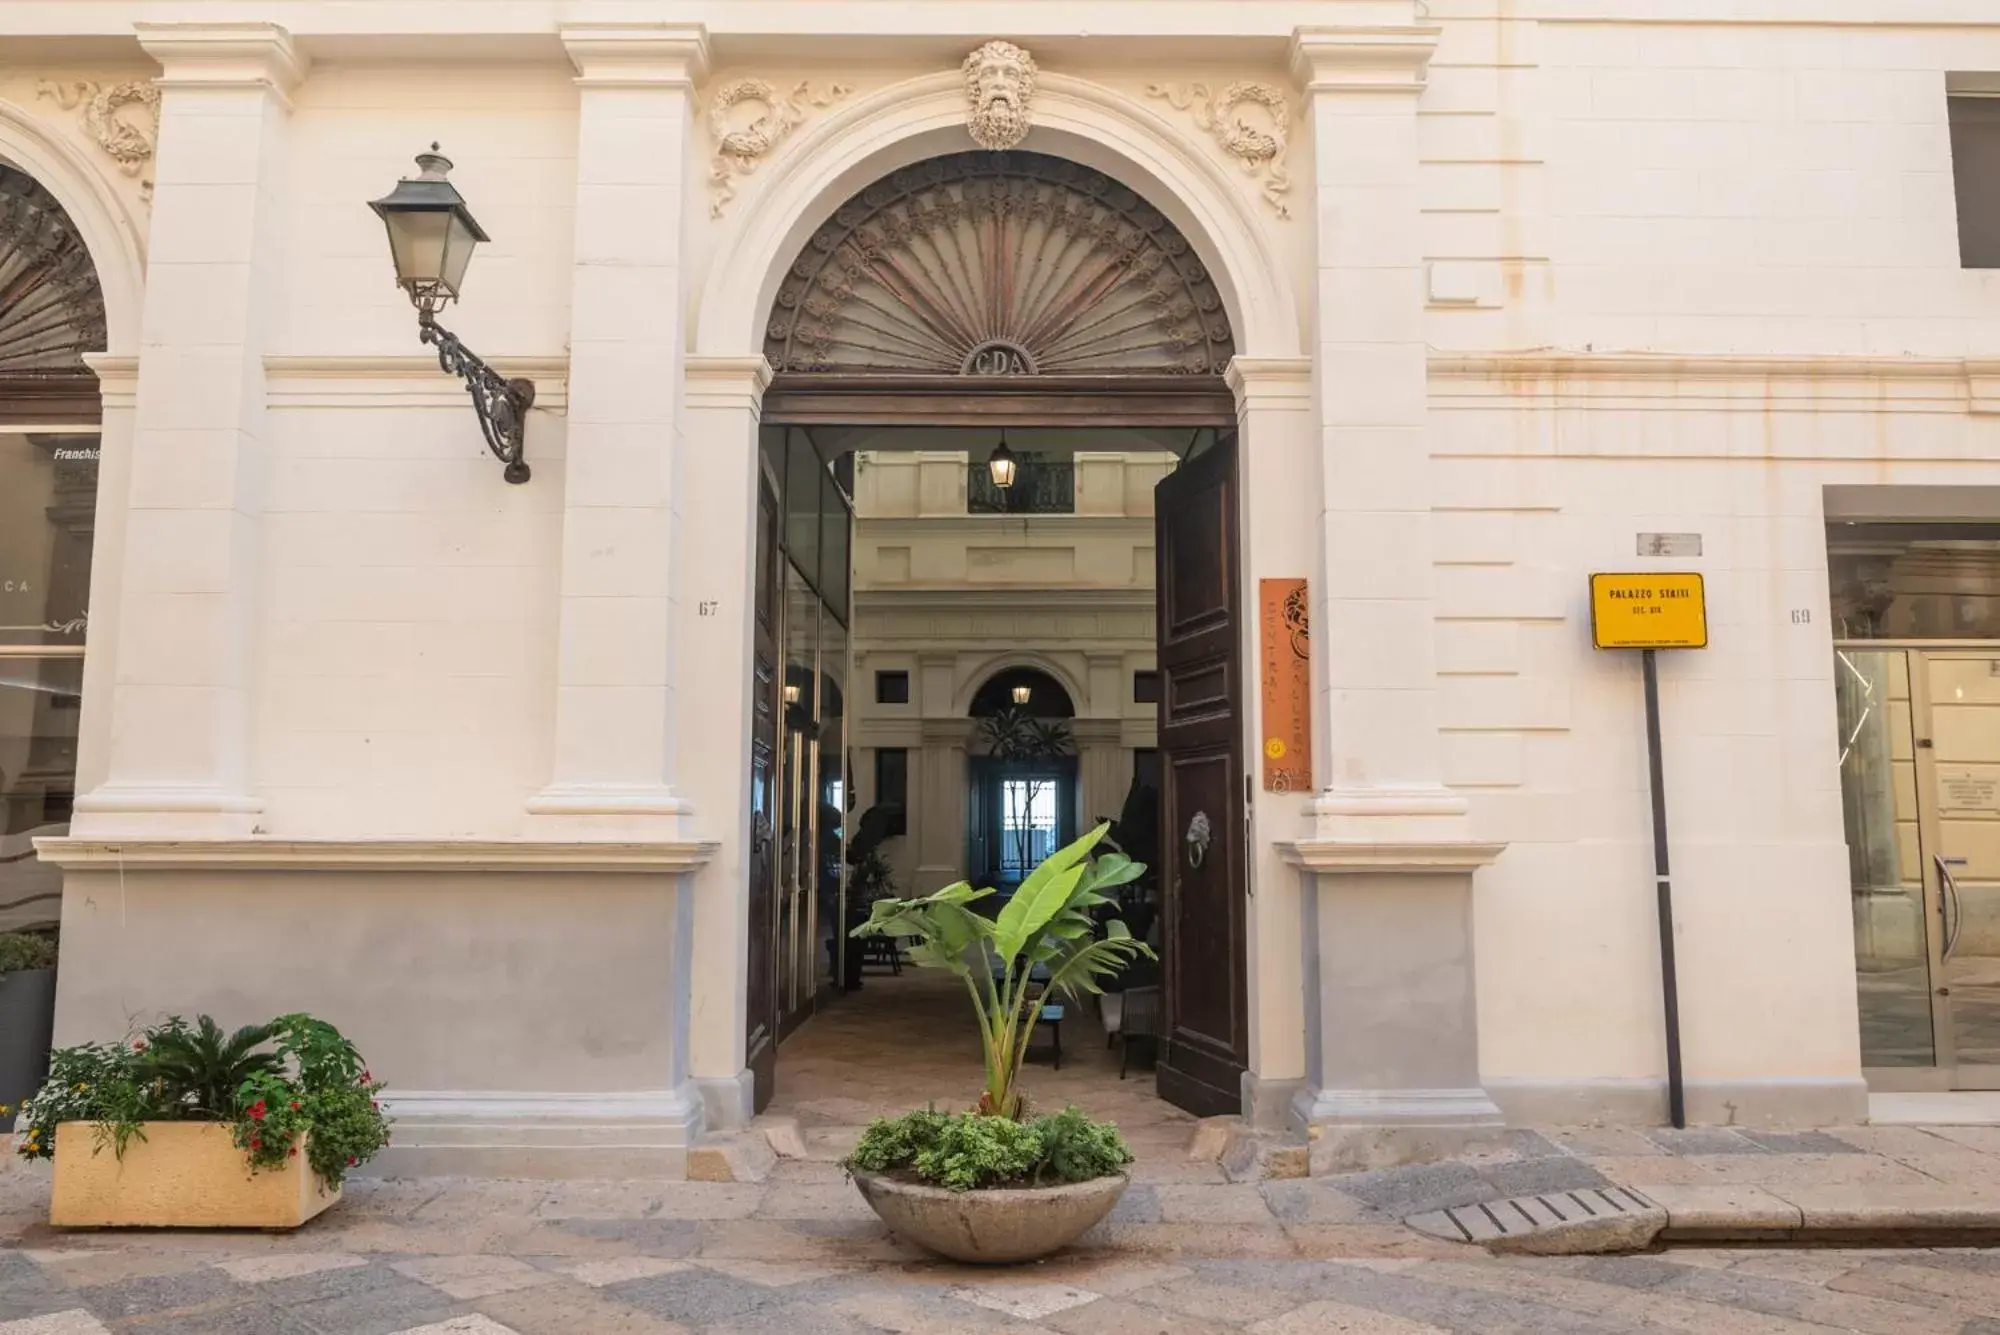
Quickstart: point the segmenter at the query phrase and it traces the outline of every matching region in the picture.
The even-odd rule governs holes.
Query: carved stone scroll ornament
[[[144,175],[154,156],[159,127],[160,93],[158,88],[146,82],[124,82],[107,85],[88,80],[40,81],[37,94],[51,98],[64,110],[82,109],[83,131],[118,164],[122,174],[141,178],[141,197],[150,204],[153,187],[151,175]]]
[[[1004,40],[994,40],[973,51],[962,64],[968,102],[967,128],[972,139],[981,147],[995,151],[1011,149],[1020,144],[1031,128],[1031,104],[1038,72],[1035,61],[1025,49]]]
[[[763,159],[816,109],[823,109],[852,92],[851,86],[833,82],[822,92],[815,93],[810,82],[804,79],[783,96],[770,81],[758,78],[738,78],[722,85],[713,94],[710,105],[710,125],[715,147],[710,173],[710,187],[715,196],[711,204],[711,217],[721,217],[734,197],[734,178],[752,173]],[[740,119],[745,106],[762,110],[746,123]]]
[[[1177,110],[1191,111],[1196,125],[1207,132],[1252,175],[1260,177],[1262,197],[1280,219],[1289,219],[1290,212],[1285,196],[1293,187],[1285,162],[1291,107],[1286,93],[1275,86],[1253,81],[1237,81],[1212,94],[1208,85],[1200,82],[1176,87],[1149,85],[1147,95],[1164,99]],[[1245,107],[1262,108],[1264,125],[1254,124],[1240,112]]]

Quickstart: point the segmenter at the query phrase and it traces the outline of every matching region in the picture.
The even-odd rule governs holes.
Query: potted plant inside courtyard
[[[1098,991],[1101,978],[1151,950],[1114,918],[1099,926],[1092,912],[1112,902],[1106,892],[1135,880],[1145,869],[1122,854],[1090,855],[1109,827],[1102,825],[1040,863],[992,919],[973,906],[996,892],[960,882],[921,899],[881,899],[855,934],[914,939],[908,955],[918,966],[945,969],[964,981],[977,1020],[984,1064],[984,1087],[972,1109],[955,1113],[926,1109],[873,1122],[845,1163],[864,1197],[893,1232],[954,1260],[1011,1263],[1047,1255],[1072,1242],[1109,1213],[1126,1186],[1131,1153],[1114,1124],[1093,1122],[1077,1108],[1035,1116],[1020,1088],[1020,1073],[1045,999]]]
[[[51,1053],[48,1080],[21,1109],[15,1146],[23,1157],[55,1160],[49,1222],[58,1227],[296,1227],[338,1201],[346,1172],[369,1159],[389,1141],[389,1126],[376,1097],[381,1088],[349,1041],[333,1025],[301,1013],[226,1033],[207,1015],[193,1024],[174,1016],[121,1043],[87,1043]]]
[[[47,1071],[53,1028],[57,947],[53,932],[25,931],[0,933],[0,1133],[13,1129],[16,1105],[40,1085]]]

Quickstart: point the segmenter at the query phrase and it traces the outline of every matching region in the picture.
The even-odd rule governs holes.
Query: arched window
[[[68,216],[45,189],[19,170],[0,164],[0,930],[54,924],[59,910],[60,873],[36,861],[32,839],[66,831],[74,793],[99,451],[100,395],[82,354],[105,347],[105,308],[92,260]]]
[[[1234,352],[1233,334],[1218,291],[1184,236],[1129,188],[1082,164],[1031,152],[975,152],[928,159],[873,183],[837,211],[797,257],[779,291],[767,331],[766,355],[777,372],[926,374],[989,378],[1221,374]]]

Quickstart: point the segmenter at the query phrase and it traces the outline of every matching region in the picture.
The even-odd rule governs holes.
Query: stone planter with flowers
[[[369,1159],[389,1141],[389,1125],[376,1098],[383,1085],[372,1077],[352,1044],[331,1025],[301,1013],[225,1034],[208,1015],[191,1024],[176,1016],[118,1044],[86,1044],[54,1051],[47,1082],[21,1109],[15,1147],[23,1157],[55,1160],[49,1222],[58,1227],[294,1228],[338,1201],[345,1172]]]
[[[1151,951],[1115,918],[1099,927],[1092,912],[1112,903],[1105,892],[1138,879],[1145,867],[1118,853],[1089,857],[1110,826],[1102,825],[1037,866],[993,919],[971,907],[995,892],[959,883],[917,900],[881,899],[854,935],[917,939],[909,957],[920,966],[946,969],[964,981],[979,1022],[986,1084],[974,1108],[955,1114],[928,1109],[874,1122],[844,1163],[870,1206],[897,1235],[955,1260],[980,1263],[1018,1262],[1047,1256],[1074,1241],[1108,1214],[1126,1188],[1132,1155],[1115,1125],[1094,1122],[1076,1108],[1034,1117],[1018,1084],[1028,1045],[1046,999],[1099,991],[1101,979]]]

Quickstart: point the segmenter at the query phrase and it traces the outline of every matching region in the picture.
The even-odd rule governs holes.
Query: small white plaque
[[[1640,557],[1668,557],[1675,558],[1698,557],[1702,555],[1702,535],[1698,533],[1641,533],[1637,535],[1636,551]]]

